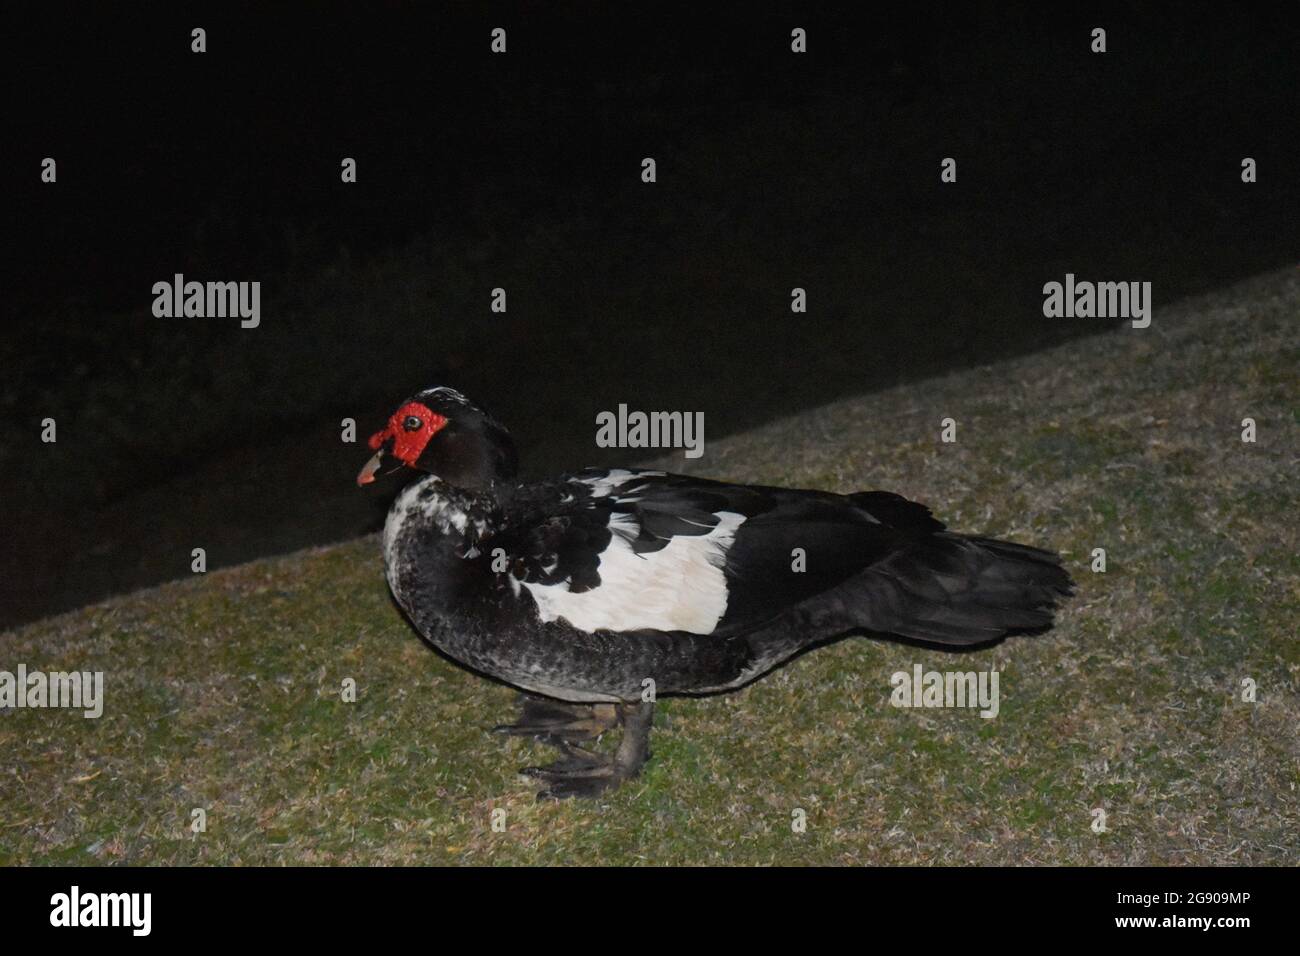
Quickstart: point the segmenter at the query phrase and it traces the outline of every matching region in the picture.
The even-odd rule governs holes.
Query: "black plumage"
[[[1056,554],[1023,545],[950,532],[922,505],[881,490],[849,494],[740,485],[651,471],[591,469],[541,483],[514,481],[514,450],[506,430],[482,410],[451,389],[430,389],[405,402],[370,443],[377,453],[358,480],[364,483],[393,466],[407,482],[392,507],[385,531],[386,570],[395,599],[431,644],[463,664],[554,702],[530,707],[507,732],[535,734],[565,751],[560,763],[538,770],[554,796],[595,793],[636,773],[644,761],[654,694],[699,694],[734,689],[760,676],[801,650],[856,631],[952,646],[979,644],[1052,625],[1054,609],[1073,587]],[[624,743],[612,758],[576,746],[611,706],[612,722],[624,724]]]

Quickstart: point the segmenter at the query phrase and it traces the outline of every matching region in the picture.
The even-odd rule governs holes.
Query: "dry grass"
[[[714,444],[692,471],[736,479],[837,489],[888,488],[929,503],[954,529],[994,534],[1062,550],[1082,587],[1053,633],[964,655],[854,639],[806,656],[736,696],[663,702],[646,775],[600,803],[537,804],[517,768],[542,756],[531,743],[492,737],[484,729],[512,714],[513,692],[460,671],[423,648],[389,603],[373,538],[262,561],[126,597],[0,635],[0,669],[105,670],[108,705],[99,721],[62,711],[0,710],[0,862],[73,863],[1137,863],[1300,863],[1297,525],[1297,383],[1300,274],[1290,270],[1157,312],[1152,328],[1102,335],[1017,360],[841,403]],[[968,711],[892,709],[888,676],[917,662],[931,670],[1001,670],[1001,715],[988,721]],[[958,443],[939,443],[939,421],[957,419]],[[341,703],[339,689],[348,676],[360,686],[356,704]],[[1092,548],[1108,551],[1108,573],[1089,572]],[[1240,441],[1240,420],[1257,419],[1259,443]],[[189,832],[192,808],[207,810],[207,833]],[[1106,809],[1108,832],[1091,831],[1093,808]],[[1240,700],[1244,677],[1258,683],[1257,703]],[[791,831],[794,809],[807,811],[807,832]],[[505,809],[505,832],[492,832],[492,810]]]

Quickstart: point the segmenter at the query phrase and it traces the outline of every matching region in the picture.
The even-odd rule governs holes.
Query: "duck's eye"
[[[415,416],[409,416],[403,421],[403,426],[405,430],[413,432],[418,430],[422,427],[422,423],[421,419]]]

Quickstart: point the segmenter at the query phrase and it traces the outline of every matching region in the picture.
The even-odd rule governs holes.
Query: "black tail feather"
[[[865,625],[876,631],[955,646],[989,642],[1011,633],[1041,631],[1053,625],[1055,608],[1073,592],[1073,582],[1055,553],[1006,541],[943,532],[928,536],[909,549],[872,568],[866,576],[868,609]]]

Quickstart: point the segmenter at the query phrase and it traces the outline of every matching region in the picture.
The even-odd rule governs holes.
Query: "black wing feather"
[[[741,635],[762,627],[786,611],[855,578],[853,586],[836,593],[844,624],[942,644],[977,644],[1016,630],[1036,630],[1050,625],[1057,604],[1074,590],[1057,555],[1019,544],[950,533],[924,506],[892,493],[875,491],[848,495],[732,484],[656,472],[624,472],[614,479],[605,471],[590,470],[547,485],[524,487],[510,509],[510,522],[497,540],[513,558],[512,574],[526,583],[567,584],[576,593],[600,587],[599,560],[615,533],[625,538],[639,555],[658,551],[677,537],[709,534],[727,512],[745,516],[720,558],[728,591],[726,610],[711,635]],[[803,549],[804,571],[794,570],[795,549]]]
[[[603,494],[592,490],[605,487],[609,472],[588,469],[550,487],[531,509],[532,518],[513,531],[522,543],[510,552],[521,557],[512,568],[516,578],[529,583],[556,584],[566,581],[575,593],[599,586],[599,557],[614,533],[626,537],[636,553],[647,554],[663,548],[676,537],[707,534],[718,526],[722,512],[739,514],[745,517],[725,553],[723,569],[728,587],[728,608],[714,633],[741,631],[762,624],[793,606],[827,590],[896,553],[910,543],[943,527],[925,507],[888,492],[868,492],[845,496],[821,492],[738,485],[678,475],[636,472]],[[793,571],[795,548],[804,549],[805,570]]]

